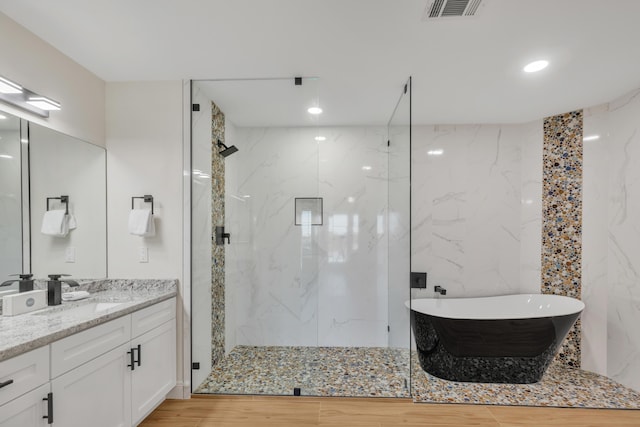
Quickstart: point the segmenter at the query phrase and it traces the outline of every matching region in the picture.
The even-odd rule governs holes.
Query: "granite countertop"
[[[29,313],[10,317],[0,315],[0,361],[8,359],[76,333],[176,296],[177,292],[177,280],[118,280],[107,279],[98,281],[82,281],[80,287],[71,290],[88,290],[92,296],[81,301],[64,302],[58,306],[52,306]],[[90,306],[100,302],[99,310],[95,311]],[[63,292],[69,290],[63,287]]]

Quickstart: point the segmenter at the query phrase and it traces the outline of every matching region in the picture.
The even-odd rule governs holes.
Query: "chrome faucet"
[[[47,303],[49,306],[56,305],[60,305],[62,302],[62,283],[65,283],[72,287],[76,287],[80,285],[76,281],[68,279],[66,280],[60,280],[60,277],[69,276],[68,274],[50,274],[47,283]]]
[[[4,286],[8,286],[16,282],[20,283],[19,284],[18,293],[26,292],[34,290],[34,282],[32,274],[14,274],[13,276],[19,276],[20,279],[8,280],[0,284],[0,287]]]
[[[446,289],[445,289],[440,286],[435,286],[434,289],[434,291],[441,294],[442,295],[446,295]]]

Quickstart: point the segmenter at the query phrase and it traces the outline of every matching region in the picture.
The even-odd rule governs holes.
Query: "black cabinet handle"
[[[9,380],[0,383],[0,388],[2,388],[9,385],[13,383],[14,381],[13,379],[9,379]]]
[[[141,344],[138,344],[137,349],[138,353],[138,357],[137,362],[138,366],[141,366]]]
[[[135,370],[134,350],[136,349],[132,348],[131,350],[126,353],[129,355],[130,355],[130,364],[126,366],[129,367],[130,367],[132,371]]]
[[[43,419],[47,419],[47,423],[49,424],[53,424],[53,393],[49,392],[46,398],[43,398],[43,401],[47,401],[47,414],[42,417]]]

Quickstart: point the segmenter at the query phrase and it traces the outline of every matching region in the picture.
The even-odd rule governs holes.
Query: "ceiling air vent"
[[[423,18],[423,20],[428,20],[436,18],[469,17],[476,16],[483,4],[483,0],[430,0],[427,4]]]

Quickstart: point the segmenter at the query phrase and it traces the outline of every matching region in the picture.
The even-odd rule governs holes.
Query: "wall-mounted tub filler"
[[[440,294],[442,295],[446,295],[446,289],[445,289],[438,285],[439,286],[435,286],[434,289],[435,292]]]

